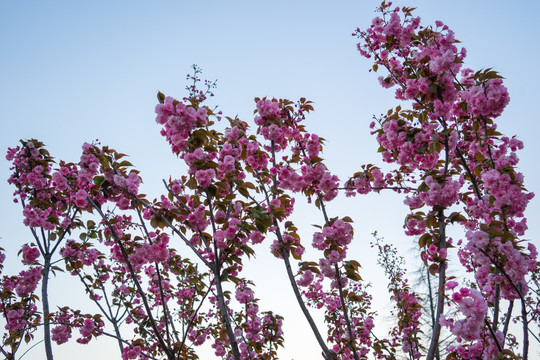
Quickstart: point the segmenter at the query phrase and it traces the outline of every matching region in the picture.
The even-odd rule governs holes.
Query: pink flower
[[[26,324],[26,320],[24,316],[25,311],[24,309],[20,309],[16,310],[12,309],[8,311],[7,310],[6,318],[7,322],[6,327],[5,325],[6,330],[13,331],[19,331],[23,330]]]
[[[81,335],[81,337],[76,340],[78,343],[83,344],[87,344],[91,339],[94,331],[96,327],[94,321],[91,319],[85,319],[83,324],[84,325],[79,328],[79,331]]]
[[[63,191],[67,189],[68,188],[68,184],[67,179],[63,176],[61,172],[54,172],[52,176],[53,184],[55,187],[57,191]]]
[[[276,117],[280,115],[280,111],[279,104],[277,101],[264,100],[259,100],[256,105],[258,112],[261,117],[267,117],[272,116]]]
[[[199,170],[195,173],[195,177],[200,187],[205,188],[209,186],[216,175],[214,170],[212,169],[209,169],[205,170]]]
[[[89,195],[85,191],[81,189],[75,194],[75,198],[74,201],[76,206],[80,208],[86,208],[88,204],[87,203],[87,197]]]
[[[490,79],[484,84],[472,86],[462,93],[463,98],[464,98],[471,113],[491,117],[498,117],[502,112],[510,100],[507,89],[502,83],[501,79],[496,78],[494,79]]]
[[[32,265],[39,258],[40,254],[39,249],[35,247],[31,247],[26,244],[22,247],[21,251],[23,255],[23,258],[22,263],[26,265]]]
[[[67,342],[71,337],[71,333],[69,328],[65,325],[58,325],[51,330],[52,335],[51,338],[54,341],[59,345]]]
[[[122,354],[122,360],[128,360],[135,359],[141,354],[142,350],[140,346],[137,345],[131,348],[129,347],[125,347]]]
[[[34,267],[26,271],[22,271],[18,274],[20,278],[15,288],[16,293],[20,297],[26,297],[33,293],[42,277],[42,267]]]
[[[236,290],[235,297],[240,303],[245,303],[250,302],[253,298],[254,295],[252,290],[248,288],[243,284],[240,284]]]
[[[302,287],[306,287],[310,285],[313,282],[314,278],[314,274],[309,270],[305,270],[301,278],[298,281],[297,279],[297,284]]]
[[[254,231],[250,233],[250,237],[253,244],[257,244],[262,242],[265,238],[265,236],[261,233],[258,231]]]
[[[127,188],[128,192],[135,195],[138,194],[138,190],[140,183],[141,182],[139,177],[136,172],[132,171],[131,171],[128,176],[127,183]]]
[[[305,252],[305,248],[302,246],[296,246],[293,251],[294,251],[294,253],[297,257],[301,257],[304,253]]]

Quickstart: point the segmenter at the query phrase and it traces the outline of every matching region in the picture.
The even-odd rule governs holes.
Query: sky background
[[[154,111],[157,91],[179,98],[185,95],[185,77],[194,63],[204,70],[203,78],[219,81],[213,100],[224,113],[251,122],[254,106],[253,98],[267,96],[295,100],[301,97],[314,101],[315,110],[306,121],[307,129],[328,139],[323,155],[330,169],[343,180],[367,163],[381,164],[375,139],[369,135],[370,118],[395,105],[393,91],[379,88],[376,74],[367,72],[372,64],[356,52],[356,39],[350,35],[357,27],[366,28],[370,24],[379,1],[277,1],[91,1],[0,1],[0,152],[18,144],[19,139],[36,138],[44,142],[53,156],[68,161],[78,161],[82,144],[96,139],[130,156],[131,162],[140,170],[144,183],[141,190],[153,197],[163,193],[161,179],[182,175],[183,168],[171,153],[156,124]],[[476,69],[492,67],[504,76],[512,100],[498,122],[500,131],[506,135],[517,135],[525,144],[519,168],[524,174],[527,189],[540,194],[538,103],[540,76],[537,68],[539,59],[537,15],[540,11],[540,1],[451,1],[426,0],[394,3],[415,7],[425,26],[439,19],[449,25],[468,52],[465,66]],[[408,254],[415,241],[403,235],[402,226],[407,210],[400,195],[382,194],[336,201],[330,207],[331,216],[351,216],[355,221],[356,238],[349,254],[363,264],[363,278],[373,283],[376,307],[383,314],[388,311],[385,284],[374,262],[375,253],[369,246],[374,230]],[[269,241],[257,247],[258,261],[247,266],[257,286],[262,309],[271,309],[285,316],[286,349],[281,352],[281,359],[315,359],[320,352],[298,311],[290,290],[279,285],[285,280],[283,264],[269,255]],[[0,201],[3,205],[0,220],[0,245],[9,252],[8,269],[12,269],[16,261],[14,255],[22,243],[30,241],[30,232],[22,226],[21,208],[12,202],[12,189],[7,183],[9,164],[3,155],[0,161]],[[81,347],[73,342],[56,350],[56,359],[118,359],[115,344]],[[537,244],[540,233],[540,199],[534,198],[527,211],[529,230],[526,236]],[[317,211],[299,205],[298,223],[309,245],[312,230],[310,224],[323,222]],[[80,301],[63,279],[52,280],[57,305]],[[42,359],[42,347],[29,351],[25,359]]]

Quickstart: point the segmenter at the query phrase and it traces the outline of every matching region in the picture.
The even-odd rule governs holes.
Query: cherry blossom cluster
[[[50,271],[50,259],[53,254],[42,250],[58,249],[65,235],[74,228],[84,226],[77,216],[78,211],[89,211],[94,207],[99,210],[109,202],[124,210],[138,204],[137,198],[140,181],[136,171],[127,171],[130,163],[121,159],[125,156],[105,147],[85,144],[79,164],[60,162],[58,170],[52,170],[54,161],[38,141],[32,140],[24,143],[22,147],[9,150],[7,158],[13,162],[13,174],[10,181],[19,188],[16,193],[25,205],[24,212],[29,215],[27,225],[34,228],[39,227],[49,231],[57,229],[56,235],[43,239],[38,246],[25,244],[22,248],[22,263],[33,267],[20,273],[20,278],[15,281],[5,278],[2,283],[8,292],[5,297],[23,296],[24,308],[19,301],[13,304],[20,310],[11,313],[6,329],[19,338],[23,338],[24,332],[33,332],[40,319],[31,297],[43,275]],[[164,291],[170,291],[162,281],[167,275],[151,265],[159,263],[168,265],[170,255],[168,235],[159,231],[147,233],[144,240],[130,242],[130,231],[141,227],[134,226],[130,216],[115,216],[108,214],[101,219],[101,231],[90,219],[81,235],[82,242],[68,240],[60,253],[65,260],[66,268],[71,274],[80,278],[91,298],[103,311],[107,306],[111,310],[103,314],[116,328],[125,315],[118,317],[110,308],[110,296],[107,292],[106,283],[116,288],[112,296],[118,298],[115,306],[124,306],[133,301],[133,309],[127,323],[147,317],[148,311],[163,305],[166,300],[161,296]],[[45,323],[46,328],[55,322],[50,331],[50,339],[60,344],[68,341],[74,328],[78,328],[82,336],[76,340],[83,345],[102,330],[103,323],[96,320],[92,322],[88,317],[81,318],[79,312],[65,312],[50,314]],[[139,274],[142,270],[155,281],[148,281],[149,293],[153,298],[151,302],[146,297],[143,301],[140,295],[134,297],[133,290],[139,282]],[[97,239],[110,249],[110,258],[90,244],[90,239]],[[154,338],[149,349],[162,347]],[[44,267],[38,266],[40,255],[46,258]],[[44,242],[60,238],[53,246]],[[11,305],[6,302],[3,307],[9,312]],[[121,340],[119,331],[115,334]],[[143,334],[151,334],[146,329]],[[178,259],[174,258],[175,268]],[[107,265],[105,260],[113,261]]]
[[[275,358],[277,355],[275,351],[279,345],[283,343],[282,321],[282,317],[274,314],[270,311],[266,312],[260,312],[258,301],[254,296],[253,292],[249,286],[252,283],[240,278],[236,284],[235,298],[242,306],[243,310],[233,311],[232,318],[235,325],[234,334],[239,350],[239,359],[260,359]],[[234,358],[227,350],[230,346],[230,340],[228,341],[222,337],[214,335],[214,340],[212,347],[216,356],[228,358]],[[214,334],[222,332],[222,327],[218,324],[210,327],[209,331]],[[210,299],[211,303],[216,305],[217,299],[213,295]],[[208,315],[211,316],[217,315],[211,310]]]
[[[362,170],[355,173],[345,184],[346,196],[354,196],[357,194],[365,195],[373,191],[379,191],[385,189],[394,189],[399,192],[403,191],[408,192],[409,188],[401,184],[400,174],[394,177],[392,173],[388,173],[384,174],[379,167],[377,167],[371,164],[361,166]]]
[[[330,173],[319,156],[322,149],[322,140],[318,135],[308,133],[300,122],[305,119],[305,113],[314,110],[308,101],[302,99],[293,107],[291,102],[283,100],[256,99],[258,117],[254,120],[259,126],[258,130],[270,143],[264,147],[270,151],[273,167],[270,169],[273,201],[266,197],[269,204],[283,198],[284,190],[305,194],[309,202],[315,197],[315,204],[321,211],[325,218],[325,225],[313,237],[312,246],[321,251],[323,257],[317,262],[303,262],[296,282],[300,286],[309,288],[303,294],[311,305],[317,308],[325,308],[327,313],[328,341],[333,344],[332,350],[323,348],[324,355],[332,358],[334,352],[343,358],[352,359],[365,358],[371,344],[370,333],[372,326],[371,318],[365,319],[367,304],[363,302],[364,297],[351,295],[356,291],[360,291],[360,283],[349,283],[349,279],[356,281],[361,280],[358,271],[359,264],[354,261],[346,262],[347,248],[353,237],[353,230],[348,217],[328,219],[326,212],[326,202],[334,199],[338,192],[338,178]],[[288,253],[299,260],[304,252],[298,253],[299,247],[294,247],[300,240],[291,221],[285,221],[283,232],[277,225],[273,227],[277,237],[272,247],[274,254],[287,262]],[[281,158],[277,158],[276,152],[285,153]],[[330,280],[325,286],[323,282],[324,278]],[[287,134],[293,137],[284,142]],[[373,169],[377,177],[380,173],[377,169]],[[316,282],[314,274],[319,274]],[[286,135],[275,136],[277,133]]]
[[[281,137],[267,138],[271,143],[265,147],[272,153],[272,162],[277,170],[270,169],[276,176],[273,180],[275,197],[278,193],[275,189],[280,188],[294,192],[301,192],[310,199],[315,196],[315,203],[321,210],[327,222],[313,237],[312,246],[322,252],[323,256],[318,262],[303,262],[297,280],[297,285],[308,288],[303,293],[310,305],[319,309],[324,308],[327,314],[328,334],[328,341],[334,344],[327,356],[332,352],[338,353],[339,358],[354,359],[365,358],[373,344],[370,332],[373,327],[372,319],[365,316],[369,303],[364,296],[359,295],[362,291],[358,272],[359,264],[354,261],[345,261],[348,246],[354,236],[349,217],[327,219],[325,202],[333,199],[338,192],[337,177],[331,175],[319,157],[322,141],[317,135],[308,133],[298,123],[304,119],[303,113],[312,109],[304,100],[296,106],[302,110],[296,113],[286,100],[257,100],[257,106],[260,117],[255,119],[261,133],[266,134],[265,127],[275,126],[267,134],[275,134],[276,123],[280,124],[280,128],[295,134],[288,127],[299,130],[299,134],[288,142],[282,141]],[[406,317],[411,313],[408,327],[404,325],[399,331],[392,346],[408,345],[407,352],[414,347],[414,356],[419,357],[416,335],[419,324],[418,319],[421,314],[416,296],[404,291],[402,295],[404,300],[403,311],[399,316]],[[365,193],[363,188],[380,189],[397,184],[399,180],[394,178],[389,174],[385,175],[375,166],[366,166],[364,171],[346,186],[350,193],[352,186],[358,193]],[[274,242],[273,250],[281,246],[287,248],[289,235],[285,232]],[[291,145],[291,155],[278,159],[274,153],[285,150],[286,145]],[[275,146],[275,141],[281,141],[280,146]],[[292,226],[287,222],[284,227]],[[380,342],[379,348],[386,342]],[[385,357],[380,352],[377,356]]]
[[[37,286],[42,277],[41,272],[41,267],[37,266],[29,269],[21,271],[17,276],[3,276],[0,291],[0,309],[5,316],[6,323],[5,328],[14,339],[16,334],[21,334],[30,329],[35,324],[40,322],[41,318],[33,296]],[[12,345],[16,345],[16,340]]]
[[[256,99],[258,114],[255,118],[255,123],[259,126],[257,131],[268,141],[270,141],[270,145],[265,145],[265,149],[272,153],[274,167],[270,169],[271,173],[277,176],[280,188],[297,192],[302,192],[308,196],[318,193],[326,201],[331,201],[338,195],[339,179],[336,175],[331,174],[318,156],[322,148],[322,140],[318,135],[308,133],[300,123],[305,119],[305,113],[313,109],[310,102],[302,98],[294,109],[290,100],[263,99]],[[281,152],[290,147],[291,154],[282,158],[283,161],[277,161],[276,152]]]
[[[324,226],[321,232],[315,232],[313,236],[313,247],[324,252],[327,262],[323,261],[321,264],[321,269],[326,276],[331,278],[335,277],[335,272],[332,268],[332,265],[339,263],[346,258],[348,245],[349,245],[353,238],[353,229],[349,222],[345,221],[342,219],[337,219],[328,226]]]
[[[449,328],[450,330],[457,338],[458,346],[451,345],[448,350],[463,359],[488,358],[492,358],[496,357],[505,342],[503,332],[497,331],[493,336],[487,332],[484,326],[485,319],[488,309],[488,305],[483,296],[478,290],[467,288],[456,289],[458,284],[454,281],[447,281],[446,288],[454,291],[451,297],[451,301],[457,305],[464,318],[458,319],[448,319],[443,315],[441,315],[441,323]]]
[[[336,287],[325,290],[325,276],[319,274],[315,277],[311,270],[304,270],[304,277],[308,274],[309,282],[299,281],[299,285],[307,288],[302,293],[306,297],[308,305],[317,309],[325,309],[325,320],[328,325],[328,341],[333,344],[332,351],[340,359],[367,359],[373,347],[374,343],[379,341],[373,339],[372,332],[374,325],[373,318],[374,314],[370,312],[372,296],[368,294],[362,282],[348,282],[343,288],[343,296],[347,301],[350,319],[346,319],[345,315],[341,309],[342,305],[342,297]],[[352,338],[347,324],[351,325]]]
[[[276,322],[274,315],[261,316],[249,289],[243,289],[238,277],[242,269],[242,257],[253,253],[251,246],[263,241],[267,230],[271,227],[273,219],[290,215],[294,202],[284,196],[269,203],[255,203],[250,193],[255,187],[249,180],[249,174],[257,179],[269,177],[268,164],[268,154],[253,136],[249,136],[247,124],[237,119],[227,118],[230,124],[222,135],[211,128],[214,123],[209,117],[214,115],[210,109],[205,108],[205,120],[177,122],[180,109],[184,117],[196,113],[201,114],[202,99],[193,95],[183,100],[185,104],[166,98],[160,98],[161,104],[156,107],[157,122],[165,127],[162,133],[170,142],[173,150],[188,165],[188,175],[169,181],[168,188],[170,192],[168,197],[161,197],[158,207],[144,212],[144,217],[159,224],[159,218],[166,216],[173,219],[182,231],[190,231],[186,239],[202,259],[206,260],[210,271],[215,274],[222,273],[237,284],[236,297],[246,308],[246,313],[237,312],[237,327],[231,322],[235,317],[223,316],[223,323],[212,325],[210,329],[226,328],[229,335],[229,342],[211,331],[215,340],[213,346],[217,355],[239,356],[244,359],[258,356],[263,342],[278,344],[282,343],[281,330],[281,320]],[[220,285],[224,280],[222,274],[216,284],[217,297],[210,297],[215,308],[215,314],[222,314],[228,303],[220,300]],[[207,332],[193,329],[189,338],[201,343],[201,336],[207,336]],[[274,129],[266,135],[280,141],[278,131]],[[297,244],[289,247],[298,253],[302,247]],[[170,111],[173,103],[178,111],[174,114]],[[172,142],[173,132],[177,135]],[[290,235],[286,238],[295,241]],[[194,110],[181,110],[186,108]]]
[[[59,345],[67,342],[72,336],[72,329],[77,327],[80,335],[76,340],[79,344],[86,344],[91,341],[92,338],[102,335],[104,325],[99,316],[93,316],[86,314],[82,314],[77,311],[68,311],[67,308],[62,308],[55,316],[54,322],[57,324],[52,328],[51,332],[52,334],[51,339]]]
[[[370,27],[364,31],[358,29],[355,35],[362,39],[357,48],[362,55],[374,60],[373,72],[383,68],[387,74],[378,78],[384,88],[396,87],[396,99],[411,101],[411,110],[403,110],[400,105],[372,123],[384,161],[397,164],[402,177],[392,179],[397,184],[407,184],[408,195],[405,202],[411,210],[405,223],[406,235],[419,236],[423,259],[433,274],[439,272],[443,290],[445,270],[448,266],[447,249],[452,244],[446,235],[446,226],[460,222],[468,230],[465,242],[459,241],[459,257],[466,270],[474,274],[481,291],[466,296],[488,301],[498,309],[500,299],[512,300],[521,299],[523,309],[528,307],[524,300],[528,290],[527,275],[537,270],[537,251],[531,243],[523,247],[519,238],[527,228],[524,211],[533,194],[526,191],[523,185],[523,175],[516,171],[518,160],[516,152],[524,146],[518,139],[501,136],[493,119],[500,116],[509,101],[509,95],[500,75],[490,69],[478,71],[463,68],[466,51],[460,47],[449,27],[438,20],[433,28],[420,26],[420,18],[412,16],[412,8],[392,8],[390,3],[383,2],[380,9],[381,16],[374,19]],[[369,172],[361,172],[354,175],[345,186],[360,193],[371,191]],[[473,331],[467,340],[479,339],[483,336],[480,331]],[[465,213],[455,212],[448,214],[444,211],[459,205]],[[492,326],[482,318],[479,327]],[[457,306],[460,312],[466,311],[464,306]],[[492,319],[494,327],[500,319]],[[496,327],[490,333],[497,334]]]
[[[36,140],[24,141],[21,146],[14,148],[9,148],[6,156],[7,160],[12,162],[12,174],[7,181],[18,189],[14,193],[14,201],[21,201],[23,205],[24,225],[35,228],[42,228],[48,231],[55,230],[57,225],[70,226],[70,215],[64,210],[78,200],[77,191],[72,192],[65,196],[61,196],[61,192],[68,189],[62,185],[57,186],[53,179],[59,176],[51,176],[52,168],[52,159],[41,143]],[[70,172],[66,166],[64,172]]]
[[[532,243],[528,243],[528,248],[529,254],[525,254],[517,250],[511,240],[503,238],[499,236],[493,236],[482,230],[477,231],[469,231],[466,233],[467,243],[458,253],[461,263],[468,268],[474,268],[475,272],[475,277],[484,295],[488,300],[492,301],[498,288],[500,288],[501,294],[505,299],[513,300],[518,299],[524,294],[528,292],[528,285],[525,277],[531,272],[535,271],[538,265],[537,260],[537,251],[535,247]],[[492,272],[492,266],[494,263],[498,265],[499,272]]]
[[[282,317],[271,312],[259,312],[258,300],[254,297],[254,293],[249,287],[247,282],[241,281],[236,285],[235,297],[238,302],[244,305],[244,311],[236,313],[235,321],[238,325],[235,331],[239,344],[241,359],[263,359],[266,355],[258,355],[255,349],[267,347],[267,351],[273,352],[272,347],[283,342]]]
[[[161,133],[171,145],[173,153],[178,153],[187,150],[188,142],[186,141],[189,137],[191,132],[198,126],[202,126],[206,125],[207,117],[207,109],[204,107],[197,109],[187,106],[182,102],[177,101],[171,97],[165,97],[163,104],[156,105],[156,114],[157,112],[156,122],[164,126]]]

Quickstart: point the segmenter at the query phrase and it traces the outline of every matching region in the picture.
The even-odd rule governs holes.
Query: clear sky
[[[369,134],[368,125],[373,114],[383,113],[394,104],[392,91],[380,89],[375,75],[368,72],[371,64],[357,53],[352,31],[369,26],[378,2],[373,0],[341,1],[273,1],[0,1],[0,151],[17,144],[19,139],[39,138],[56,158],[77,162],[82,143],[96,139],[129,155],[144,179],[143,191],[154,196],[163,192],[160,179],[181,175],[182,168],[171,154],[153,118],[157,90],[176,97],[184,96],[185,77],[194,62],[203,68],[205,78],[219,80],[214,100],[225,114],[251,121],[255,97],[307,98],[315,102],[315,111],[306,122],[307,127],[328,140],[324,155],[331,170],[344,180],[364,163],[381,163],[375,140]],[[416,14],[428,25],[440,19],[451,27],[468,51],[466,66],[476,69],[493,67],[505,77],[512,101],[499,121],[499,129],[506,135],[516,134],[525,143],[520,166],[528,189],[540,194],[538,102],[540,81],[537,15],[540,11],[540,3],[536,1],[413,0],[399,5],[417,6]],[[333,216],[351,216],[355,220],[356,242],[352,251],[363,265],[363,277],[373,282],[378,295],[380,310],[385,308],[385,286],[373,265],[374,252],[368,246],[374,230],[407,252],[415,241],[406,237],[401,228],[407,210],[399,196],[384,194],[343,200],[332,205]],[[280,354],[283,359],[310,359],[320,354],[298,311],[289,289],[276,291],[279,285],[276,274],[283,275],[282,264],[268,256],[269,242],[258,248],[260,262],[250,265],[254,280],[259,280],[256,292],[263,299],[262,306],[286,316],[287,349]],[[0,201],[3,205],[0,220],[0,245],[14,253],[22,243],[30,240],[30,233],[22,224],[21,209],[10,200],[13,189],[6,184],[10,166],[2,154],[0,162]],[[117,359],[116,348],[104,346],[84,348],[69,345],[57,349],[56,359]],[[540,232],[540,201],[535,197],[528,207],[529,229],[527,234],[537,245]],[[310,225],[318,215],[306,211],[297,217],[309,244]],[[57,281],[58,305],[71,291]],[[35,348],[25,358],[41,359],[41,348]]]

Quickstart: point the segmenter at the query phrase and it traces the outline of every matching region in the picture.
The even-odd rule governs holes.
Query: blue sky
[[[170,153],[154,121],[157,90],[176,97],[184,96],[185,77],[194,62],[203,68],[205,78],[219,80],[214,100],[225,114],[251,121],[255,97],[307,98],[315,102],[315,111],[306,122],[308,128],[328,139],[324,155],[332,171],[344,179],[365,163],[380,163],[376,142],[369,134],[368,126],[372,115],[382,113],[395,104],[392,91],[379,88],[375,74],[369,73],[370,63],[355,50],[356,39],[350,35],[356,27],[365,28],[371,23],[378,0],[333,2],[321,1],[198,1],[99,1],[85,2],[63,1],[5,1],[0,3],[0,101],[0,151],[16,145],[19,139],[37,138],[44,142],[55,157],[76,162],[83,142],[97,139],[131,156],[131,160],[142,172],[144,192],[154,196],[162,192],[161,179],[181,175],[182,167]],[[537,15],[540,11],[540,2],[530,1],[512,2],[504,1],[424,0],[398,4],[415,6],[425,25],[440,19],[451,27],[468,51],[466,65],[474,69],[493,67],[505,77],[512,101],[499,121],[501,131],[508,135],[516,134],[525,144],[520,167],[528,189],[540,194],[540,173],[537,160],[540,148],[537,108],[540,84]],[[373,254],[369,248],[370,234],[374,229],[406,251],[412,243],[401,230],[406,209],[398,195],[384,194],[342,201],[330,206],[335,216],[352,216],[355,222],[358,257],[367,273],[373,272]],[[263,302],[268,308],[276,306],[289,322],[285,330],[293,335],[282,355],[283,359],[307,359],[320,354],[305,332],[288,289],[276,296],[267,269],[282,265],[266,255],[269,243],[258,248],[260,261],[252,265],[254,278],[261,280],[256,293],[262,298],[273,296]],[[0,224],[0,246],[15,251],[21,243],[29,241],[29,231],[23,227],[20,208],[11,202],[12,189],[6,183],[9,165],[3,155],[0,161],[0,201],[4,204]],[[83,352],[76,345],[58,349],[57,359],[70,359],[76,352],[79,359],[114,358],[105,347]],[[529,237],[537,244],[540,233],[540,205],[537,197],[528,205]],[[379,277],[373,277],[374,285],[384,303],[385,288]],[[308,238],[312,220],[297,216]],[[33,352],[27,358],[40,359],[39,353]]]

